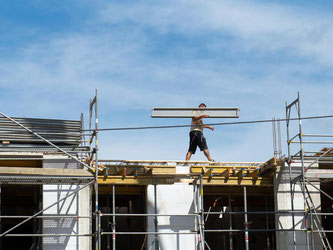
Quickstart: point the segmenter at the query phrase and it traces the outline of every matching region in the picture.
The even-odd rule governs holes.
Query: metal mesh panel
[[[0,144],[0,152],[38,152],[36,153],[45,152],[58,152],[60,151],[56,148],[51,146],[25,145],[19,146],[14,146],[11,144],[8,145]],[[89,147],[83,147],[75,146],[71,147],[65,146],[60,146],[61,149],[64,150],[69,153],[74,153],[89,152]]]
[[[76,161],[72,159],[43,159],[43,168],[48,168],[65,169],[81,169],[84,167]]]
[[[74,184],[72,183],[79,184],[83,184],[91,182],[94,178],[92,177],[72,177],[50,176],[32,176],[14,175],[16,176],[10,175],[1,175],[0,182],[2,184]]]

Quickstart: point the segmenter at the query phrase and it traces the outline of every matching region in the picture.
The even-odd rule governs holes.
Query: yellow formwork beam
[[[273,185],[272,177],[259,177],[260,171],[260,166],[256,163],[222,163],[200,162],[191,162],[191,164],[186,164],[178,165],[174,162],[160,161],[122,161],[121,163],[115,164],[116,163],[111,161],[102,166],[104,170],[100,172],[99,181],[98,179],[99,184],[104,185],[114,184],[119,185],[139,185],[162,184],[171,184],[175,182],[183,182],[192,183],[194,179],[201,175],[203,176],[203,185],[236,185],[269,186]],[[178,173],[177,169],[183,167],[189,167],[189,172]]]
[[[107,165],[105,166],[104,166],[102,171],[100,171],[99,175],[106,176],[125,176],[132,175],[130,176],[148,175],[148,176],[168,174],[175,174],[176,172],[176,168],[175,166],[169,167],[170,166],[164,167],[159,166],[157,167],[149,165],[139,166],[116,165],[110,166],[112,165]]]
[[[239,177],[250,176],[256,176],[259,172],[259,171],[258,167],[237,166],[210,166],[206,167],[198,166],[192,166],[191,169],[191,173],[195,173],[200,174],[201,172],[205,176],[208,174],[212,176],[235,176]]]
[[[126,176],[126,179],[121,176],[110,176],[106,177],[100,176],[98,178],[98,184],[101,185],[108,185],[112,184],[117,185],[142,185],[163,184],[172,184],[174,183],[174,179],[173,177],[169,178],[161,178],[155,179],[150,176],[137,176],[139,177],[131,176]]]
[[[260,177],[256,178],[246,177],[241,178],[231,177],[227,178],[221,177],[215,177],[213,178],[203,178],[203,184],[206,185],[223,185],[232,186],[236,185],[239,186],[239,185],[244,186],[244,185],[249,186],[272,186],[274,181],[270,178],[264,178]]]
[[[195,180],[193,179],[185,179],[181,178],[169,177],[160,177],[157,179],[152,178],[147,176],[143,177],[142,176],[138,177],[128,176],[125,179],[121,176],[108,176],[106,179],[101,176],[98,179],[98,184],[103,185],[108,185],[112,184],[117,185],[141,185],[164,184],[172,184],[175,182],[179,182],[183,179],[185,183],[186,182],[190,184]],[[241,178],[232,177],[228,178],[222,177],[217,177],[211,178],[210,177],[203,178],[203,185],[216,185],[237,186],[241,185],[254,186],[272,186],[274,181],[270,178],[264,178],[260,177],[256,178],[245,177]]]

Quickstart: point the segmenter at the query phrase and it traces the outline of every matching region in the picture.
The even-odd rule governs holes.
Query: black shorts
[[[205,137],[204,137],[202,132],[200,131],[191,131],[189,135],[190,136],[190,140],[189,147],[188,151],[193,152],[191,153],[195,154],[197,146],[199,147],[201,151],[208,149]]]

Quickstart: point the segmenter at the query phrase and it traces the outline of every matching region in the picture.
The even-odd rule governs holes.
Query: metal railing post
[[[308,222],[306,198],[305,181],[304,172],[305,174],[304,168],[305,170],[304,164],[304,160],[303,141],[302,123],[301,119],[300,100],[299,92],[298,91],[297,96],[298,96],[297,101],[295,105],[297,110],[298,120],[299,133],[300,149],[301,166],[301,170],[302,178],[301,185],[303,196],[304,209],[305,213],[304,219],[304,223],[307,227]],[[306,241],[307,249],[309,249],[310,248],[309,243],[309,236],[307,231],[306,236]]]
[[[233,214],[229,213],[229,230],[230,228],[229,237],[229,249],[232,250],[233,250],[233,241],[232,226],[232,215]],[[231,200],[231,196],[232,195],[228,194],[229,210],[230,213],[232,211]]]
[[[94,147],[95,154],[95,201],[96,221],[96,234],[97,232],[96,239],[96,250],[101,250],[101,223],[100,216],[101,216],[99,208],[98,186],[98,103],[97,90],[96,88],[95,97],[95,149]]]
[[[287,136],[288,156],[287,160],[289,171],[290,190],[291,202],[291,207],[292,211],[294,211],[294,196],[292,180],[292,170],[291,161],[290,136],[289,132],[290,118],[290,109],[291,107],[286,103],[286,124]],[[296,250],[296,239],[295,222],[295,218],[294,213],[292,213],[292,219],[293,239],[293,244],[294,250]]]
[[[113,236],[112,234],[113,250],[117,249],[116,248],[116,233],[115,235],[116,229],[116,220],[115,213],[116,215],[115,202],[115,185],[113,185],[112,188],[112,210],[114,215],[112,217],[112,228]]]
[[[271,245],[269,232],[266,232],[266,242],[267,250],[270,250],[271,249]],[[266,222],[266,229],[269,229],[269,220],[268,213],[267,212],[266,214],[265,218]],[[266,194],[265,198],[266,210],[266,212],[268,211],[268,198]]]
[[[243,186],[244,203],[244,218],[245,234],[245,244],[246,250],[249,250],[249,238],[248,229],[249,229],[248,225],[247,208],[247,193],[246,186]]]
[[[156,215],[157,213],[157,186],[155,182],[154,187],[154,214],[155,212],[154,222],[155,232],[158,233],[158,220]],[[156,234],[154,235],[155,245],[155,250],[159,250],[159,243],[158,234]]]
[[[200,196],[199,194],[200,199],[199,204],[200,202],[200,212],[201,218],[200,222],[201,234],[201,244],[202,250],[206,249],[205,248],[205,241],[204,228],[205,230],[204,223],[204,203],[203,194],[204,196],[203,189],[203,177],[204,176],[200,175],[200,183],[199,181],[200,189]]]

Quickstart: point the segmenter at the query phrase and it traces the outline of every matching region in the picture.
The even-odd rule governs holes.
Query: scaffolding
[[[83,130],[83,116],[80,125],[79,141],[76,133],[66,132],[66,136],[76,136],[68,139],[67,143],[61,144],[65,140],[59,138],[59,131],[41,131],[29,127],[25,120],[12,118],[4,114],[0,113],[8,123],[6,129],[11,132],[11,137],[2,137],[3,145],[9,141],[27,141],[40,143],[21,147],[14,145],[0,147],[0,152],[9,153],[0,156],[0,161],[44,161],[43,153],[50,152],[56,155],[47,161],[64,160],[64,156],[87,170],[79,169],[37,169],[26,171],[21,168],[10,167],[6,170],[0,168],[0,184],[76,184],[81,186],[31,216],[14,216],[24,220],[0,234],[0,238],[7,237],[87,237],[93,241],[93,249],[98,250],[102,249],[103,236],[112,236],[112,242],[107,237],[107,249],[117,249],[117,235],[145,235],[141,249],[147,246],[147,235],[154,236],[154,250],[160,249],[160,235],[194,235],[197,249],[211,249],[208,242],[207,237],[213,233],[220,233],[227,236],[224,243],[224,248],[235,249],[235,234],[242,234],[244,249],[250,249],[251,235],[262,233],[265,235],[265,249],[274,249],[274,233],[281,232],[293,232],[293,248],[297,249],[297,233],[305,233],[307,249],[315,249],[314,235],[319,234],[324,249],[332,249],[327,236],[333,230],[325,230],[321,224],[321,216],[331,216],[331,213],[322,213],[316,209],[308,189],[309,185],[333,200],[331,196],[320,189],[314,181],[327,180],[333,178],[331,170],[313,168],[318,161],[332,163],[332,148],[328,148],[317,155],[318,151],[304,152],[303,143],[324,143],[319,141],[303,141],[303,137],[333,137],[329,135],[306,135],[302,133],[300,105],[299,97],[291,103],[286,105],[286,115],[288,154],[288,158],[284,159],[281,155],[281,138],[275,139],[276,130],[280,134],[280,125],[279,120],[272,119],[274,157],[266,162],[220,162],[194,161],[110,160],[104,160],[98,159],[98,103],[96,90],[95,97],[89,102],[89,130]],[[285,161],[288,166],[290,180],[291,210],[275,211],[270,208],[267,195],[264,200],[266,205],[264,211],[249,211],[249,188],[263,187],[272,188],[274,184],[275,172],[278,167],[284,167]],[[90,221],[90,225],[95,225],[88,234],[45,234],[41,233],[27,234],[16,234],[10,233],[28,221],[49,218],[69,218],[86,219]],[[185,214],[164,214],[158,213],[158,207],[157,186],[162,185],[171,185],[179,182],[183,182],[193,186],[193,211]],[[152,185],[154,189],[153,207],[155,213],[117,213],[116,191],[121,186],[145,186]],[[94,200],[93,211],[90,216],[42,215],[45,211],[74,195],[83,189],[94,187]],[[238,194],[243,196],[242,211],[233,211],[231,192],[226,195],[227,201],[220,212],[212,211],[222,196],[217,197],[209,208],[205,208],[205,196],[204,189],[220,187],[239,187]],[[134,231],[128,232],[116,230],[116,217],[134,217],[153,218],[154,231]],[[166,232],[159,231],[159,217],[189,217],[194,219],[194,227],[185,232],[174,231]],[[112,187],[112,213],[102,213],[100,207],[100,189],[104,186]],[[272,216],[287,215],[292,217],[292,228],[280,229],[273,227],[274,223]],[[216,215],[228,218],[227,228],[219,228],[211,229],[207,228],[207,222],[209,218]],[[294,208],[295,185],[299,185],[304,198],[304,210],[298,210]],[[298,119],[298,134],[290,138],[291,108],[296,107]],[[264,216],[264,228],[255,228],[249,216]],[[304,228],[296,228],[295,221],[295,215],[303,215]],[[234,224],[234,216],[242,216],[242,228]],[[103,230],[102,225],[105,219],[111,226],[111,230]],[[293,153],[291,147],[295,142],[300,145],[298,152]],[[12,216],[0,215],[0,220],[15,218]],[[31,152],[30,156],[20,154],[14,155],[18,152]],[[295,167],[295,161],[300,162],[300,168]]]
[[[304,152],[304,144],[322,144],[329,145],[333,143],[329,141],[312,141],[314,140],[304,141],[304,138],[331,138],[333,135],[308,134],[304,134],[302,130],[302,122],[299,92],[297,98],[292,102],[290,104],[286,103],[286,121],[287,133],[288,155],[287,161],[289,172],[290,182],[291,204],[292,211],[294,211],[295,194],[296,186],[298,184],[303,195],[304,207],[304,213],[303,221],[306,228],[306,245],[307,249],[315,250],[315,245],[314,232],[318,232],[323,249],[327,250],[327,249],[331,250],[332,248],[328,239],[327,234],[330,230],[324,230],[321,221],[321,213],[317,211],[318,209],[314,203],[308,188],[310,186],[316,189],[333,201],[332,197],[318,188],[318,183],[322,181],[330,181],[332,178],[332,170],[326,170],[322,171],[315,166],[320,161],[325,160],[332,160],[328,157],[333,149],[332,147],[328,147],[317,156],[314,154],[319,152],[311,151]],[[291,126],[290,117],[293,108],[296,109],[298,124],[297,134],[291,137]],[[292,213],[293,233],[294,250],[298,247],[296,245],[297,239],[296,240],[295,220],[294,213]],[[292,151],[291,145],[295,143],[299,145],[296,153]],[[295,164],[296,162],[300,162],[300,167]],[[315,184],[311,182],[317,182]]]
[[[90,103],[90,129],[92,129],[91,124],[93,109],[95,106],[95,125],[93,133],[89,134],[83,131],[83,115],[80,122],[72,121],[45,119],[23,118],[12,118],[0,112],[1,118],[0,117],[1,130],[0,139],[2,143],[2,147],[0,147],[0,161],[9,166],[24,162],[28,162],[33,164],[24,164],[24,167],[9,167],[0,169],[0,184],[30,184],[47,185],[51,184],[60,185],[64,184],[75,185],[79,185],[77,188],[66,193],[64,197],[60,198],[55,202],[45,207],[36,213],[30,216],[5,216],[0,214],[0,222],[4,219],[25,219],[19,223],[0,233],[0,242],[3,237],[37,237],[93,237],[93,233],[85,234],[72,233],[50,234],[41,233],[27,234],[15,234],[11,233],[16,229],[26,223],[35,219],[56,219],[65,220],[67,219],[86,220],[92,221],[93,216],[74,216],[58,215],[42,216],[43,213],[56,205],[64,204],[67,199],[77,194],[82,190],[90,187],[94,184],[96,192],[98,195],[97,175],[93,175],[95,171],[89,163],[92,156],[97,162],[97,125],[98,121],[97,114],[97,89],[94,99]],[[64,165],[77,164],[79,169],[26,168],[26,165],[42,165],[46,161],[52,164]],[[42,249],[41,243],[34,240],[31,249]],[[44,153],[48,153],[53,156],[49,158],[44,158]],[[85,136],[89,136],[89,147],[86,144]],[[99,245],[99,238],[96,236],[96,244]],[[98,199],[96,202],[96,211],[98,211]],[[98,212],[95,218],[99,219]]]

